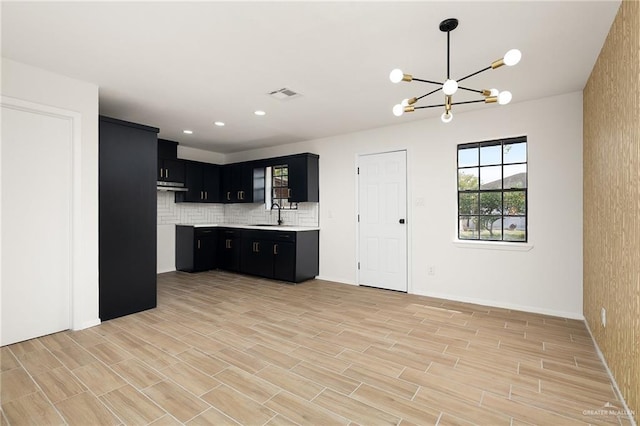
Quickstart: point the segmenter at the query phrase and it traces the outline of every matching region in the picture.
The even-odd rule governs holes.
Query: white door
[[[385,153],[360,156],[358,161],[359,219],[359,271],[357,284],[407,292],[407,238],[406,213],[407,209],[406,192],[406,150]]]
[[[72,145],[73,129],[70,119],[36,111],[16,108],[2,104],[1,157],[1,188],[2,200],[1,223],[1,273],[2,283],[1,306],[1,346],[56,332],[70,328],[71,244]]]

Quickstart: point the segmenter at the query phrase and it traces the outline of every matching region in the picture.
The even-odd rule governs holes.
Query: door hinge
[[[358,262],[358,270],[360,270],[360,262]]]
[[[359,176],[359,167],[357,167],[357,173]]]

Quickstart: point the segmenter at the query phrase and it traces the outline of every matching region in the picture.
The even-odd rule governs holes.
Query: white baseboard
[[[357,285],[357,284],[351,281],[346,280],[342,279],[324,276],[319,275],[319,276],[315,277],[320,280],[329,281],[344,284],[353,285]]]
[[[624,409],[626,413],[632,413],[628,406],[611,371],[602,352],[601,351],[597,342],[591,330],[587,320],[585,317],[584,322],[596,349],[598,356],[604,365],[607,372],[613,384],[614,390],[618,398],[622,403]],[[630,421],[632,426],[638,426],[633,416],[629,415],[628,417]]]
[[[481,305],[486,306],[514,310],[528,312],[565,318],[571,319],[584,320],[584,316],[580,313],[553,310],[531,306],[514,304],[510,303],[497,302],[493,300],[472,298],[455,296],[449,294],[426,292],[414,293],[415,294],[430,297]]]
[[[101,320],[98,318],[92,320],[83,322],[78,326],[76,328],[75,324],[72,330],[77,331],[96,326],[101,324]]]

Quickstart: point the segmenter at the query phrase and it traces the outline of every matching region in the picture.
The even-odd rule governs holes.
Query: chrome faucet
[[[283,221],[281,218],[281,206],[277,203],[272,203],[271,208],[272,211],[275,208],[273,207],[277,207],[278,211],[278,218],[277,223],[278,225],[282,225]]]

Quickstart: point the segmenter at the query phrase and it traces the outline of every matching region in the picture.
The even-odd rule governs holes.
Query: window
[[[290,203],[289,200],[290,195],[289,178],[289,170],[288,165],[279,165],[275,166],[266,167],[266,184],[265,193],[266,199],[265,205],[266,209],[271,209],[272,204],[277,204],[282,209],[297,209],[297,203]]]
[[[457,154],[458,182],[458,239],[463,240],[475,240],[521,242],[527,242],[527,137],[514,138],[458,145]]]

